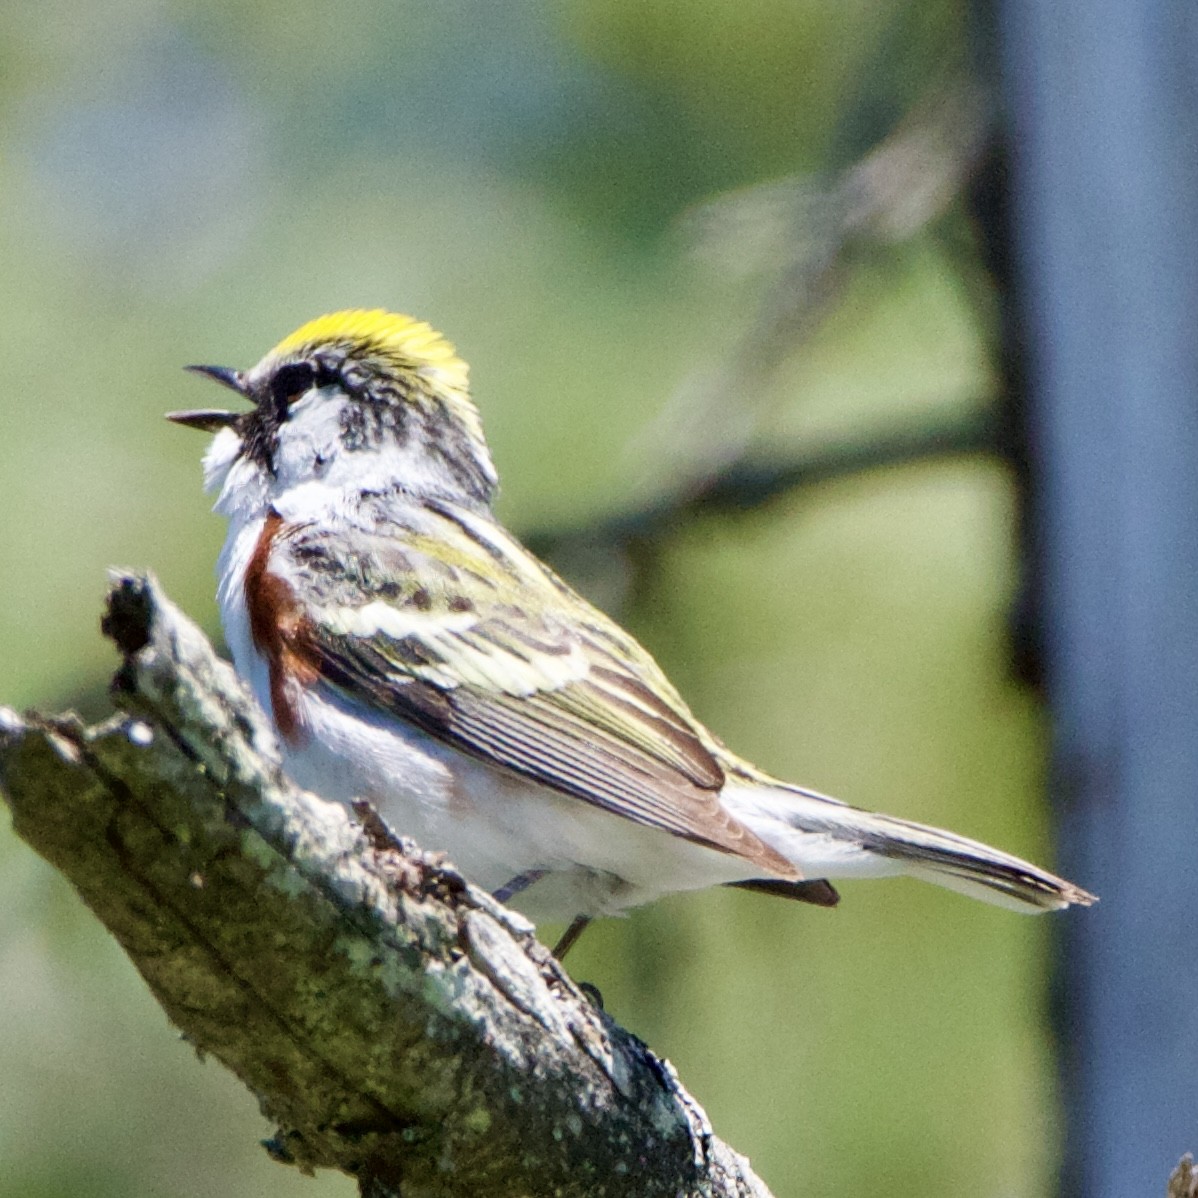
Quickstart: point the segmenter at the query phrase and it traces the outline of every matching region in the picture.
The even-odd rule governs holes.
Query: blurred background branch
[[[694,373],[639,436],[655,447],[654,470],[665,465],[678,475],[683,493],[697,480],[727,470],[745,454],[772,394],[776,371],[811,338],[839,299],[853,269],[884,248],[912,240],[945,215],[973,173],[991,131],[986,91],[964,73],[952,73],[931,83],[889,133],[858,160],[832,176],[801,175],[731,193],[694,209],[684,220],[681,231],[692,242],[692,252],[708,261],[726,278],[754,279],[761,292],[743,330],[723,359]]]
[[[535,552],[553,561],[566,574],[598,590],[603,584],[593,577],[599,571],[635,587],[636,579],[613,569],[609,555],[623,555],[624,561],[643,561],[651,542],[683,530],[688,522],[702,517],[750,513],[792,493],[896,467],[976,455],[997,455],[1003,447],[1000,421],[988,410],[966,412],[904,428],[885,430],[871,439],[847,441],[778,462],[758,461],[748,458],[732,461],[671,497],[663,497],[641,508],[564,530],[533,529],[523,538]],[[607,594],[608,606],[616,602],[609,587]]]

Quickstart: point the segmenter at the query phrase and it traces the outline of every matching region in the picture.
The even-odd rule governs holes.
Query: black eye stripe
[[[288,363],[279,368],[271,378],[269,384],[271,398],[279,411],[283,412],[288,405],[313,386],[317,379],[317,370],[311,363],[305,362]]]

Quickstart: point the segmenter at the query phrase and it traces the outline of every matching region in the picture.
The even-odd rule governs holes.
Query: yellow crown
[[[389,360],[400,370],[415,370],[432,374],[444,385],[466,391],[468,384],[468,366],[456,354],[454,346],[427,323],[408,316],[379,309],[371,310],[350,309],[327,314],[306,323],[279,343],[272,352],[272,356],[302,355],[325,345],[341,345],[353,348],[356,352],[379,356]]]

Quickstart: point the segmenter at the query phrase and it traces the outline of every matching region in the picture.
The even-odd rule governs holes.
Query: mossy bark
[[[268,1146],[277,1158],[305,1169],[336,1168],[353,1175],[371,1198],[467,1195],[738,1195],[769,1196],[744,1159],[720,1142],[670,1067],[591,1004],[521,919],[469,884],[440,858],[393,839],[365,808],[354,813],[294,788],[281,771],[271,730],[233,673],[149,577],[117,577],[104,626],[126,657],[112,689],[122,713],[98,727],[0,710],[0,784],[18,834],[63,873],[124,948],[167,1013],[200,1051],[218,1057],[251,1089],[280,1132]]]

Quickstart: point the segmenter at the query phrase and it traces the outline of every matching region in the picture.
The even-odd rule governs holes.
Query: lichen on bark
[[[459,1195],[769,1196],[746,1162],[717,1138],[671,1068],[589,1002],[524,921],[472,886],[441,858],[394,839],[366,807],[353,812],[296,789],[282,771],[270,727],[229,667],[148,576],[116,576],[103,625],[125,658],[112,687],[120,714],[92,728],[70,717],[23,716],[0,708],[0,786],[19,836],[62,871],[125,950],[166,1012],[198,1049],[219,1059],[249,1087],[279,1131],[268,1147],[278,1159],[306,1169],[335,1168],[355,1176],[365,1195],[443,1198]]]

